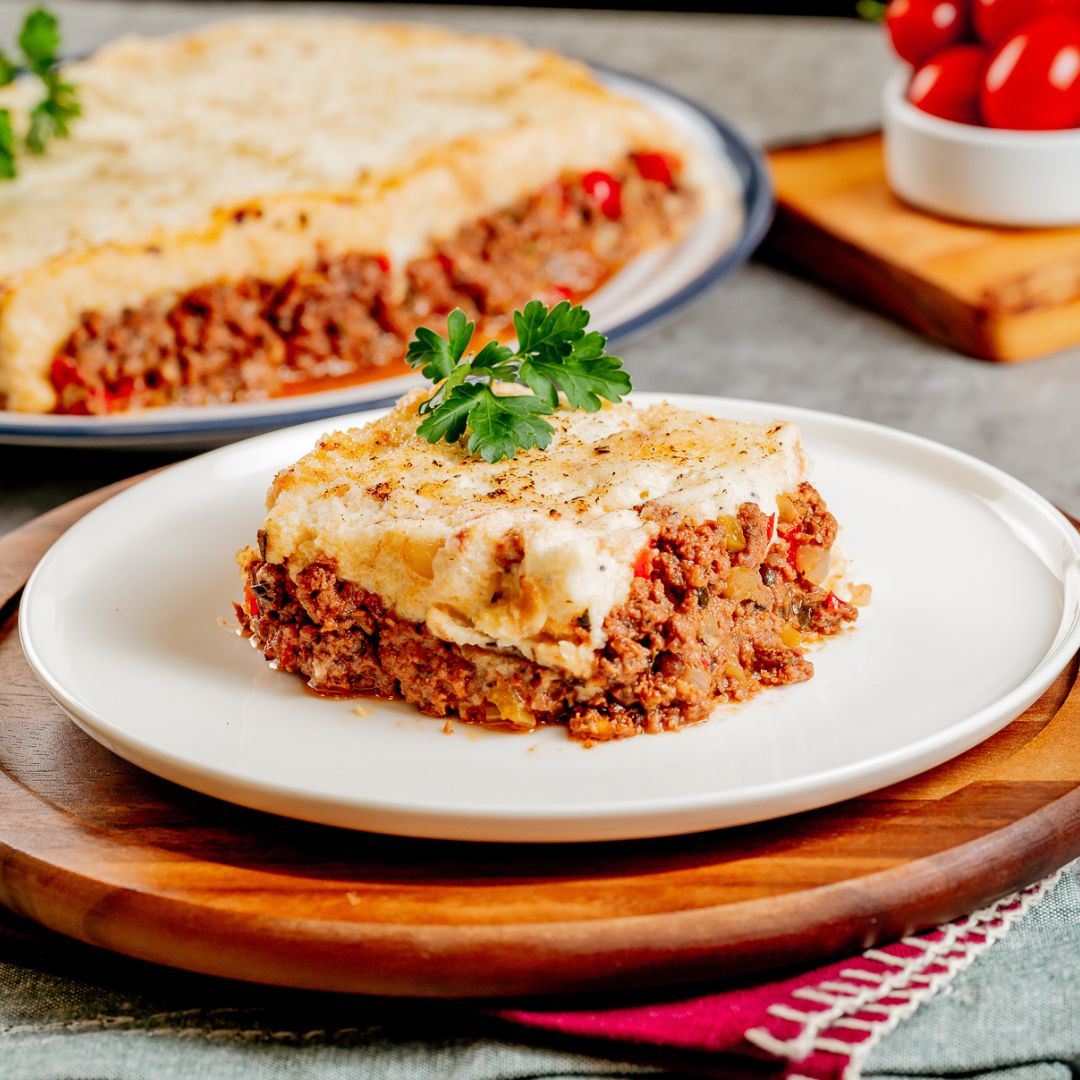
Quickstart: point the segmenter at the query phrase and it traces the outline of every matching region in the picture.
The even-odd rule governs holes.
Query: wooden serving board
[[[965,224],[920,212],[897,199],[886,185],[881,135],[873,134],[775,150],[770,156],[777,198],[777,214],[764,253],[826,282],[965,354],[992,360],[1011,361],[1032,358],[1080,343],[1080,228],[1010,229]]]
[[[1076,658],[1037,705],[996,736],[944,767],[865,798],[770,823],[678,838],[588,846],[473,845],[382,837],[302,823],[249,811],[182,789],[125,763],[82,734],[39,687],[22,657],[17,634],[17,591],[51,540],[116,488],[59,508],[0,542],[0,903],[61,933],[143,959],[221,976],[323,990],[430,996],[486,996],[559,993],[688,983],[849,953],[959,915],[1032,882],[1080,853],[1080,691]]]

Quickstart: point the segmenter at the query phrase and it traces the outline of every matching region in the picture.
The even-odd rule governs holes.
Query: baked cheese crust
[[[319,18],[250,18],[175,37],[123,39],[64,70],[77,87],[84,111],[68,139],[56,141],[44,157],[23,157],[19,179],[0,184],[0,399],[17,411],[51,411],[57,399],[49,378],[49,361],[85,311],[112,313],[214,281],[282,279],[317,253],[383,252],[397,267],[474,218],[509,204],[567,171],[603,168],[641,147],[679,154],[689,185],[699,175],[693,153],[658,115],[603,88],[582,64],[505,39],[461,34],[435,28]],[[36,91],[27,79],[0,91],[0,105],[24,117]]]
[[[787,422],[764,425],[727,421],[664,404],[643,408],[606,404],[596,414],[561,409],[548,418],[556,430],[550,447],[491,464],[466,453],[461,444],[429,444],[417,435],[418,407],[431,390],[408,394],[390,414],[361,428],[324,436],[314,451],[277,475],[269,492],[261,544],[266,561],[285,565],[293,579],[311,564],[330,563],[340,578],[378,596],[393,612],[447,642],[511,649],[538,663],[586,680],[592,673],[608,613],[628,600],[637,557],[656,536],[661,516],[642,510],[671,510],[690,523],[712,522],[750,502],[773,514],[780,494],[795,490],[809,473],[797,428]],[[509,544],[524,551],[521,559],[503,557]],[[582,627],[591,630],[582,644]]]

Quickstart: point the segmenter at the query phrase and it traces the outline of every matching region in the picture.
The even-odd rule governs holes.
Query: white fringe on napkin
[[[808,1059],[819,1053],[833,1058],[827,1074],[842,1076],[843,1080],[857,1080],[872,1049],[889,1033],[955,980],[979,955],[1003,937],[1060,880],[1061,871],[968,916],[918,936],[907,937],[884,948],[869,949],[839,973],[841,977],[791,991],[792,1004],[775,1004],[766,1011],[780,1022],[782,1034],[763,1026],[747,1030],[746,1039],[775,1057],[809,1065]],[[818,1076],[788,1072],[786,1080],[821,1080],[820,1068],[811,1068]]]

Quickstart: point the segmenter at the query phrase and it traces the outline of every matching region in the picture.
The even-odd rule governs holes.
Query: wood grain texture
[[[454,844],[361,834],[263,815],[192,793],[130,766],[82,734],[40,689],[21,656],[11,581],[28,570],[60,532],[110,492],[64,506],[0,541],[4,620],[0,630],[0,903],[62,933],[140,958],[216,975],[308,988],[417,996],[477,996],[561,993],[687,983],[839,955],[955,916],[1029,883],[1080,853],[1080,690],[1075,659],[1046,695],[1015,723],[968,754],[926,774],[858,800],[773,822],[681,838],[568,847]]]
[[[939,218],[910,207],[893,195],[886,183],[881,135],[875,134],[777,150],[769,155],[776,187],[777,215],[765,249],[778,260],[797,267],[963,353],[990,360],[1015,361],[1043,355],[1080,343],[1080,228],[1012,229],[973,225]]]

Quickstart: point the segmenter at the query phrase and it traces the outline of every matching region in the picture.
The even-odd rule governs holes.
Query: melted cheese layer
[[[335,562],[340,577],[378,595],[402,618],[424,624],[443,641],[510,648],[540,663],[586,679],[604,642],[603,623],[610,611],[628,599],[635,558],[657,532],[657,524],[639,513],[646,506],[669,508],[696,523],[732,514],[746,501],[773,513],[778,495],[797,487],[809,472],[796,427],[789,424],[758,425],[727,421],[663,404],[640,410],[626,403],[591,413],[562,409],[548,419],[556,429],[551,446],[490,465],[466,453],[461,444],[429,444],[416,435],[418,405],[428,394],[420,390],[404,397],[389,415],[364,427],[325,436],[314,451],[277,475],[267,497],[266,558],[287,565],[294,576],[312,562]],[[520,542],[521,561],[506,556]]]

